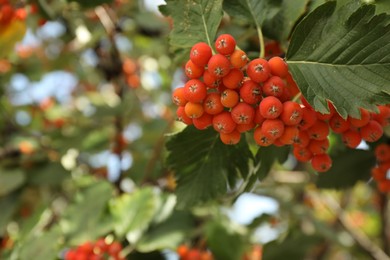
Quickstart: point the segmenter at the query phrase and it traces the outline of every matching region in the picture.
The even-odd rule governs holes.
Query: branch
[[[324,195],[323,198],[317,198],[322,201],[328,208],[338,219],[341,224],[344,228],[352,237],[359,245],[362,249],[372,256],[374,259],[381,260],[390,260],[390,258],[379,246],[374,243],[360,230],[355,228],[349,221],[347,215],[334,198],[328,195]]]

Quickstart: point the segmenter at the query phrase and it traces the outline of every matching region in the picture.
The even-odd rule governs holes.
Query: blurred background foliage
[[[174,137],[166,134],[182,131],[184,124],[175,121],[175,111],[171,101],[171,91],[186,80],[182,68],[183,55],[173,55],[167,37],[172,28],[172,19],[161,14],[156,7],[164,1],[107,0],[91,1],[59,1],[40,0],[36,1],[10,1],[15,8],[24,8],[28,14],[24,23],[13,22],[8,29],[14,33],[0,32],[0,180],[0,259],[62,259],[68,248],[103,237],[121,242],[124,248],[122,252],[127,259],[178,259],[177,248],[182,245],[202,251],[210,250],[216,259],[261,259],[261,251],[264,259],[367,259],[389,252],[388,196],[378,193],[370,178],[370,169],[376,164],[372,150],[345,150],[337,137],[331,137],[332,153],[336,159],[334,167],[329,173],[317,176],[305,165],[296,163],[286,149],[265,148],[258,151],[252,140],[243,140],[250,145],[239,150],[216,148],[215,154],[232,159],[245,150],[246,164],[229,165],[230,160],[223,161],[227,172],[240,169],[242,175],[229,180],[229,187],[223,187],[218,192],[223,195],[219,199],[192,207],[178,203],[181,196],[197,198],[207,196],[208,188],[216,185],[219,177],[204,175],[199,183],[191,183],[176,191],[175,173],[167,162],[187,159],[186,147],[174,146],[173,139],[193,139],[192,146],[198,142],[208,146],[207,136],[193,136],[193,129],[189,128]],[[281,22],[273,15],[264,21],[264,32],[269,39],[268,52],[283,55],[292,27],[307,11],[325,1],[300,1],[293,12],[283,13],[292,4],[287,0],[278,2],[273,13],[286,16]],[[258,52],[256,32],[246,19],[231,20],[226,16],[218,30],[237,36],[238,44],[251,55]],[[165,147],[167,139],[171,146],[173,155],[168,153]],[[255,172],[253,166],[261,160],[262,164]],[[251,181],[242,183],[242,177]],[[190,165],[196,168],[197,160]],[[271,39],[281,41],[277,45]]]

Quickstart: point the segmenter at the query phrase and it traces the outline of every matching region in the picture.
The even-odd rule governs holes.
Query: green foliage
[[[2,168],[0,172],[0,197],[6,195],[22,186],[25,183],[26,179],[25,173],[22,170],[18,169],[6,169]]]
[[[160,6],[160,10],[164,15],[173,17],[173,29],[170,34],[169,38],[169,42],[172,49],[181,60],[188,58],[191,47],[198,42],[205,42],[212,46],[212,43],[216,37],[217,31],[222,18],[222,0],[211,1],[205,0],[186,1],[184,0],[166,0],[167,5]]]
[[[191,126],[186,128],[181,132],[171,136],[166,145],[169,152],[167,163],[175,172],[178,178],[177,194],[179,207],[188,207],[217,198],[226,193],[228,187],[227,182],[228,175],[232,176],[232,174],[236,175],[240,172],[245,176],[248,171],[248,166],[251,156],[242,156],[242,153],[246,154],[250,154],[247,142],[243,141],[238,146],[226,146],[221,142],[217,133],[212,129],[200,131]]]
[[[375,5],[364,5],[355,10],[348,5],[344,6],[337,10],[335,2],[330,2],[321,6],[304,18],[299,24],[293,34],[287,54],[287,60],[293,76],[306,99],[319,111],[323,113],[328,111],[326,100],[331,100],[337,110],[344,118],[348,115],[360,117],[358,107],[363,107],[375,111],[375,104],[382,104],[390,101],[389,73],[390,63],[390,46],[384,43],[390,42],[390,28],[388,24],[390,17],[385,14],[375,16]]]
[[[358,181],[362,181],[366,182],[370,179],[371,175],[371,170],[375,164],[375,156],[372,152],[363,150],[345,149],[345,150],[336,154],[332,157],[333,161],[333,166],[329,171],[325,173],[321,173],[318,177],[316,184],[319,188],[334,188],[338,189],[349,188],[355,185]]]
[[[286,161],[289,153],[290,149],[288,146],[278,147],[271,145],[273,146],[263,147],[259,148],[255,157],[257,162],[258,168],[256,172],[256,176],[261,180],[265,178],[271,169],[275,161],[282,163]]]

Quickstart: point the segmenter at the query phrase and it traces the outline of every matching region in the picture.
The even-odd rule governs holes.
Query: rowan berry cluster
[[[27,14],[26,9],[22,8],[15,9],[8,0],[0,0],[0,30],[2,26],[6,26],[14,19],[24,20],[26,18]]]
[[[377,166],[372,169],[371,174],[373,178],[373,179],[377,181],[379,191],[384,192],[382,193],[390,192],[390,145],[388,144],[383,143],[378,145],[375,149],[375,154],[377,162]]]
[[[122,251],[122,246],[119,242],[115,241],[108,243],[102,238],[94,242],[86,242],[78,246],[77,248],[68,250],[65,255],[65,260],[74,260],[78,259],[95,260],[102,260],[106,259],[119,260],[124,260],[124,257],[120,256],[120,252]]]
[[[342,134],[344,142],[350,147],[356,147],[362,139],[369,141],[376,141],[383,133],[382,127],[371,113],[361,108],[362,118],[358,119],[349,118],[345,120],[338,114],[329,101],[330,114],[322,114],[314,110],[303,97],[301,104],[292,100],[299,92],[296,84],[289,73],[287,65],[281,57],[273,57],[268,60],[259,58],[250,61],[244,51],[237,48],[235,39],[230,34],[224,34],[219,36],[215,42],[215,48],[218,53],[213,55],[211,47],[203,42],[198,43],[193,46],[190,53],[190,57],[185,66],[185,72],[189,79],[184,86],[175,89],[172,95],[173,102],[178,106],[177,113],[178,119],[188,125],[193,124],[197,129],[202,130],[211,126],[218,132],[223,143],[228,144],[237,144],[240,140],[241,134],[250,130],[254,129],[253,135],[256,143],[261,146],[274,146],[293,145],[293,155],[301,162],[310,162],[316,171],[321,172],[328,171],[332,164],[330,156],[326,153],[329,147],[329,141],[328,137],[331,128],[335,133]],[[388,112],[382,112],[376,116],[385,122],[387,117],[383,115]],[[388,107],[382,106],[380,110]]]
[[[176,251],[180,258],[180,260],[213,260],[214,258],[210,251],[198,249],[199,248],[191,248],[186,245],[180,245],[177,249]]]
[[[134,59],[128,58],[128,57],[123,60],[122,69],[125,76],[125,80],[127,84],[130,88],[138,88],[140,85],[140,81],[139,70],[138,65]]]

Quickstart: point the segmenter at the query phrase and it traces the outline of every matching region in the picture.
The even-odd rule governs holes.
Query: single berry
[[[221,113],[224,109],[224,107],[222,103],[221,102],[221,95],[218,93],[214,93],[216,92],[212,93],[207,94],[207,95],[203,103],[203,107],[205,112],[209,114],[214,115]]]
[[[238,69],[234,68],[230,70],[230,71],[227,75],[223,77],[222,81],[224,85],[225,86],[230,89],[235,89],[239,88],[242,84],[241,83],[244,77],[244,75],[242,71]]]
[[[286,62],[281,58],[277,56],[273,57],[268,61],[271,73],[276,76],[278,76],[284,78],[288,75],[288,67]]]
[[[207,70],[205,70],[203,74],[203,81],[205,85],[209,88],[217,88],[222,85],[222,80],[213,75]]]
[[[317,120],[317,116],[315,111],[307,107],[303,107],[302,110],[302,119],[299,124],[300,131],[301,130],[306,130],[312,126],[314,125]]]
[[[201,77],[202,76],[204,72],[204,68],[196,65],[190,60],[188,60],[185,66],[185,74],[186,74],[188,78],[192,79],[196,79]]]
[[[223,143],[229,145],[233,145],[239,143],[241,137],[241,133],[239,131],[235,130],[232,132],[227,134],[223,133],[220,133],[220,138]]]
[[[255,109],[250,105],[246,103],[239,103],[231,110],[231,114],[233,121],[237,124],[248,124],[252,122],[254,118],[255,114]]]
[[[230,61],[224,56],[220,54],[216,54],[211,57],[208,63],[208,71],[214,76],[218,78],[221,78],[225,76],[229,73],[230,69]]]
[[[233,53],[235,49],[236,45],[236,41],[235,41],[234,37],[229,34],[222,34],[216,39],[215,43],[215,47],[218,53],[222,54],[223,55],[228,55]]]
[[[200,67],[204,67],[208,62],[212,55],[212,51],[210,46],[207,44],[203,42],[199,42],[192,47],[190,54],[190,58],[193,63]]]
[[[328,171],[331,167],[332,165],[332,160],[328,154],[321,154],[317,155],[314,155],[311,161],[311,164],[314,170],[318,172],[324,172]]]
[[[329,134],[329,127],[327,123],[323,121],[319,120],[317,120],[313,126],[307,129],[307,131],[311,139],[320,140],[326,139]]]
[[[261,126],[261,130],[263,135],[268,138],[274,140],[282,136],[285,126],[283,122],[281,120],[277,119],[266,119]]]
[[[248,61],[248,58],[245,52],[241,50],[237,49],[230,55],[230,61],[233,67],[239,69],[240,69],[246,65]]]
[[[390,161],[390,145],[383,143],[381,144],[379,144],[375,149],[375,154],[377,161],[382,162],[386,161]]]
[[[351,117],[348,118],[349,123],[353,126],[357,128],[363,127],[364,126],[370,121],[371,117],[370,112],[369,113],[366,109],[360,108],[360,119]]]
[[[273,143],[273,139],[268,138],[264,136],[262,132],[261,127],[257,127],[254,132],[254,139],[257,144],[264,147],[269,146]]]
[[[202,116],[204,112],[204,108],[203,108],[202,104],[199,103],[187,102],[185,106],[184,105],[185,113],[188,117],[192,118],[192,119],[201,117]]]
[[[295,126],[285,126],[284,132],[283,133],[281,137],[279,138],[280,142],[286,145],[292,145],[297,138],[299,138],[299,131],[297,127]]]
[[[283,110],[280,116],[281,120],[287,125],[298,125],[302,119],[303,115],[303,112],[301,107],[298,103],[291,101],[287,101],[283,103]]]
[[[185,84],[183,92],[185,100],[196,103],[201,102],[206,98],[207,93],[207,89],[203,82],[197,79],[194,79],[190,80]]]
[[[297,160],[303,162],[307,162],[311,160],[313,156],[312,152],[306,147],[294,147],[293,152],[293,154]]]
[[[193,125],[199,130],[203,130],[207,128],[212,125],[213,116],[207,113],[203,113],[202,116],[201,116],[197,118],[193,118]]]
[[[231,116],[230,112],[225,111],[213,117],[213,126],[216,131],[220,133],[230,133],[234,131],[236,127],[236,123],[233,120]]]
[[[262,97],[261,94],[262,94],[261,87],[260,85],[251,80],[246,80],[248,81],[244,81],[239,91],[240,92],[240,96],[244,102],[248,103],[253,105],[259,103]]]
[[[314,154],[322,154],[326,153],[329,147],[330,143],[328,138],[321,140],[311,140],[308,146],[308,149]]]
[[[285,83],[284,82],[280,77],[276,76],[272,76],[265,82],[262,88],[263,93],[267,96],[269,96],[282,97],[284,92],[285,87]]]
[[[180,106],[184,106],[187,102],[187,100],[185,98],[184,91],[184,87],[179,87],[174,90],[172,94],[172,100],[175,105]]]
[[[309,134],[305,131],[300,130],[298,135],[294,141],[293,145],[299,147],[305,147],[310,143],[310,139]]]
[[[385,126],[387,126],[390,122],[390,107],[381,105],[382,106],[378,106],[379,112],[380,113],[372,113],[372,116],[373,120],[377,121],[380,125]]]
[[[333,132],[338,133],[342,133],[346,131],[350,128],[350,124],[348,120],[343,119],[338,113],[336,113],[330,118],[329,123],[329,125]]]
[[[237,91],[230,89],[225,89],[221,94],[221,102],[224,107],[231,108],[237,105],[239,101],[240,98],[238,93],[237,92]]]
[[[109,255],[114,256],[118,256],[121,250],[122,250],[122,246],[119,242],[115,241],[109,245],[108,251]]]
[[[258,58],[249,62],[247,69],[247,74],[253,81],[258,83],[263,82],[264,82],[269,78],[270,70],[268,63],[265,59]]]
[[[383,133],[383,129],[381,125],[376,121],[375,120],[371,120],[368,124],[361,128],[360,131],[363,140],[364,140],[368,142],[373,142],[377,141],[382,137]]]
[[[350,148],[355,148],[361,143],[362,139],[361,135],[360,134],[357,130],[349,129],[341,134],[342,140],[345,145]]]
[[[329,100],[327,103],[328,104],[329,112],[324,114],[320,112],[316,112],[317,114],[317,119],[324,121],[326,121],[330,119],[336,112],[336,111],[333,105]]]
[[[271,96],[265,98],[260,102],[259,109],[262,116],[267,119],[274,119],[278,117],[282,113],[283,109],[283,105],[278,98]]]

